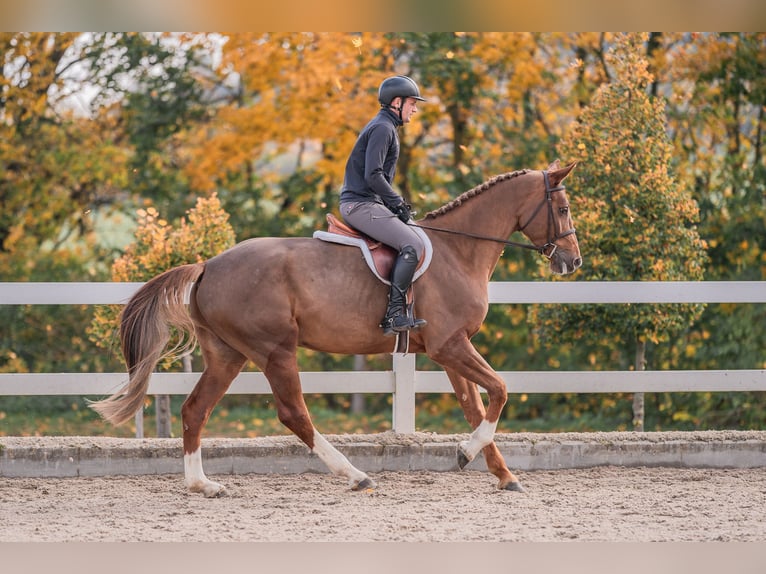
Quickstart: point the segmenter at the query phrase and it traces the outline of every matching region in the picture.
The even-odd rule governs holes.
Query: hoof
[[[460,470],[464,469],[471,461],[464,453],[462,449],[458,446],[457,455],[457,460],[458,466]]]
[[[371,489],[376,489],[376,484],[373,480],[368,477],[366,477],[359,482],[354,485],[350,488],[354,491],[361,491]]]
[[[518,492],[522,493],[526,491],[525,490],[521,484],[521,483],[517,481],[515,482],[510,482],[503,487],[502,486],[502,490]]]
[[[219,485],[221,488],[213,489],[208,489],[204,491],[204,496],[207,498],[222,498],[228,496],[228,492],[225,487]]]
[[[220,498],[228,495],[226,488],[221,484],[210,481],[203,482],[205,483],[199,482],[188,486],[188,490],[193,493],[202,493],[207,498]]]

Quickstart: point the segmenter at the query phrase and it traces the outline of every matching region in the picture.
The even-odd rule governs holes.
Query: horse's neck
[[[455,209],[432,220],[426,220],[425,224],[454,231],[502,240],[506,240],[515,231],[518,224],[518,198],[514,197],[514,191],[511,187],[515,180],[497,183],[493,188],[469,199]],[[444,240],[448,241],[453,252],[465,262],[467,266],[484,270],[491,274],[505,247],[501,242],[485,240],[457,235],[437,233]]]

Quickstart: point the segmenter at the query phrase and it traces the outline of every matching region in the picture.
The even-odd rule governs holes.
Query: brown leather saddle
[[[393,264],[397,254],[395,250],[391,247],[373,239],[366,235],[352,228],[336,217],[332,214],[327,214],[328,232],[344,236],[363,240],[366,244],[372,256],[375,268],[379,276],[386,278],[390,277]]]
[[[328,225],[327,231],[315,231],[313,237],[324,241],[349,245],[355,245],[361,249],[367,263],[373,273],[383,282],[388,285],[392,267],[397,255],[396,250],[391,247],[373,239],[349,226],[329,212],[326,217]],[[427,236],[422,230],[415,228],[424,240],[426,247],[412,282],[423,274],[430,264],[432,253],[432,246]]]

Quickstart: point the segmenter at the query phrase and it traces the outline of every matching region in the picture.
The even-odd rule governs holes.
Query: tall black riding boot
[[[388,306],[385,316],[380,324],[386,336],[392,336],[399,332],[417,329],[426,325],[426,320],[417,319],[409,313],[406,298],[406,294],[412,282],[413,277],[418,264],[415,248],[406,245],[399,254],[393,265],[390,281],[391,281]]]

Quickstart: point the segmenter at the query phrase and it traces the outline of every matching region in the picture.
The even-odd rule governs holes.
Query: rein
[[[499,243],[510,246],[528,249],[542,253],[545,246],[539,247],[529,243],[522,243],[466,232],[428,226],[422,224],[408,223],[410,226],[462,236],[480,240],[490,241]]]
[[[408,225],[430,230],[463,236],[475,239],[500,243],[509,246],[536,251],[550,260],[557,249],[556,241],[569,235],[575,234],[577,230],[573,228],[562,233],[555,232],[555,222],[552,204],[552,192],[565,190],[565,186],[560,185],[551,189],[547,170],[543,171],[545,186],[545,197],[532,214],[524,225],[520,226],[519,231],[523,231],[534,219],[547,202],[548,208],[548,215],[547,242],[541,246],[537,246],[531,243],[521,243],[499,238],[448,229],[434,227],[421,224],[409,223]]]

